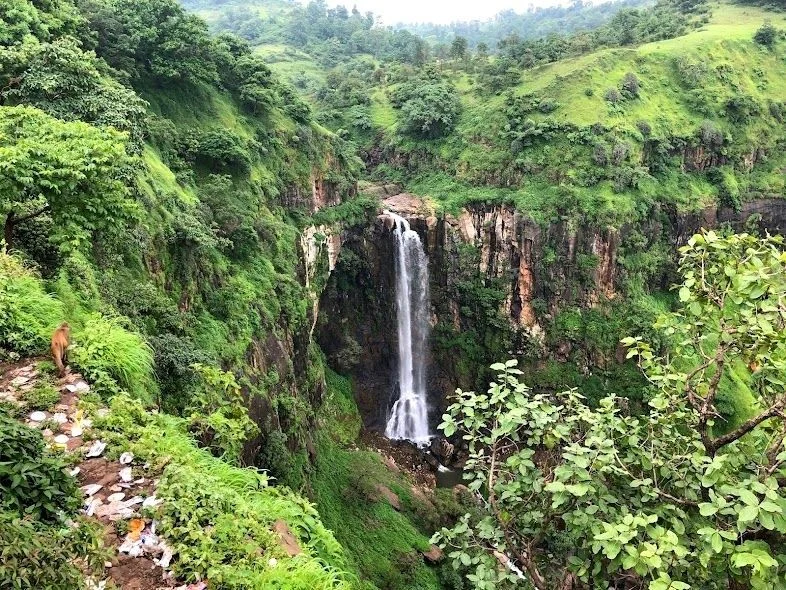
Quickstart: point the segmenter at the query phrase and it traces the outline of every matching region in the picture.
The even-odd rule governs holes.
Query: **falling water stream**
[[[391,212],[385,212],[395,221],[396,257],[396,295],[398,327],[399,379],[399,398],[394,404],[384,433],[388,438],[398,440],[405,439],[423,446],[430,441],[426,387],[426,362],[429,322],[428,263],[419,235],[411,229],[407,220]]]

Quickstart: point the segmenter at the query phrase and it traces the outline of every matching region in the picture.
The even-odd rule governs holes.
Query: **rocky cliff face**
[[[542,226],[506,205],[483,205],[463,210],[458,216],[434,216],[427,203],[411,195],[393,195],[383,200],[383,207],[404,215],[420,234],[429,257],[435,339],[448,332],[457,338],[470,332],[481,333],[488,318],[479,317],[468,297],[484,297],[484,289],[499,296],[499,314],[508,326],[498,328],[487,345],[499,344],[501,354],[522,355],[536,347],[543,358],[567,359],[566,343],[545,343],[549,322],[560,310],[570,307],[589,309],[624,299],[626,277],[631,272],[624,264],[625,256],[657,249],[673,253],[701,228],[728,225],[738,231],[750,228],[786,234],[786,200],[762,199],[745,203],[740,211],[713,208],[685,216],[655,207],[645,222],[616,228],[584,226],[565,220]],[[353,376],[356,397],[368,427],[383,428],[396,388],[396,314],[394,304],[394,238],[383,214],[372,226],[344,229],[341,253],[322,299],[317,337],[332,364]],[[447,395],[458,387],[473,387],[471,377],[484,367],[463,366],[462,351],[443,343],[431,359],[429,379],[434,415],[439,415]],[[674,257],[647,271],[647,287],[653,291],[669,288]],[[621,362],[612,355],[608,362]],[[481,295],[471,295],[472,287]]]

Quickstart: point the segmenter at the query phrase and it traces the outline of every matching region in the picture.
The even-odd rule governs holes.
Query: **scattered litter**
[[[57,423],[62,425],[68,421],[67,415],[63,412],[58,412],[54,414],[53,413],[52,419]]]
[[[128,535],[118,549],[118,552],[127,554],[132,557],[140,557],[143,553],[143,547],[141,541],[137,540],[138,541],[132,541]]]
[[[112,521],[123,519],[130,519],[136,514],[135,506],[143,503],[144,499],[140,496],[136,496],[128,500],[119,502],[114,502],[104,505],[97,509],[96,514],[99,517],[105,517]]]
[[[107,580],[103,580],[96,582],[91,579],[86,579],[87,586],[87,590],[106,590]],[[111,568],[111,563],[110,566]]]
[[[117,493],[110,494],[107,498],[108,503],[119,502],[123,500],[125,496],[125,494],[121,492]]]
[[[162,556],[158,559],[154,560],[156,564],[165,569],[169,568],[171,561],[173,557],[173,551],[163,540],[159,542],[159,546],[163,551]]]
[[[131,467],[127,467],[119,470],[119,476],[122,481],[127,483],[132,481],[133,477]]]
[[[94,495],[101,490],[103,486],[99,484],[90,484],[81,487],[80,489],[83,491],[86,496],[90,497]]]
[[[90,517],[94,515],[97,509],[103,505],[103,501],[99,498],[92,498],[87,504],[85,510],[85,514]]]
[[[272,557],[274,558],[270,558],[268,562],[268,565],[272,567],[276,566],[278,562],[276,558]]]
[[[87,459],[88,458],[98,457],[102,455],[106,447],[106,443],[96,439],[90,447],[86,455]]]
[[[82,427],[76,424],[75,424],[71,427],[70,433],[72,437],[78,437],[82,436],[83,432],[83,431]]]
[[[146,480],[144,479],[146,478],[140,478],[138,479],[133,481],[134,484],[139,485],[144,484]]]
[[[137,541],[141,539],[141,534],[145,527],[145,521],[140,518],[136,518],[129,521],[129,530],[127,538],[133,541]]]
[[[48,437],[53,435],[53,431],[51,429],[47,428],[42,431],[43,436]]]
[[[146,498],[143,503],[143,508],[154,508],[162,504],[163,500],[159,499],[154,495],[151,495]]]
[[[22,385],[26,383],[30,380],[30,377],[20,375],[11,380],[10,385],[14,387],[17,387]]]
[[[154,522],[146,528],[144,519],[134,519],[129,522],[129,532],[118,549],[119,553],[124,553],[136,558],[142,555],[157,556],[153,561],[165,570],[170,566],[174,551],[155,533],[156,527]],[[190,585],[181,588],[195,590],[199,587],[203,590],[206,586]]]
[[[77,466],[68,473],[73,477],[74,477],[79,474],[81,470],[80,467]]]
[[[104,563],[104,567],[108,569],[109,568],[113,567],[113,565],[111,561],[105,561]]]
[[[90,391],[90,387],[84,380],[80,380],[75,383],[71,384],[67,384],[65,387],[66,390],[72,393],[85,393]]]
[[[110,486],[109,490],[113,492],[118,492],[122,491],[123,488],[119,485],[117,484]]]
[[[120,455],[119,461],[121,464],[126,465],[130,464],[133,460],[134,455],[129,452],[125,452]]]
[[[47,416],[45,412],[41,411],[35,411],[31,413],[29,417],[31,421],[37,422],[41,422],[45,420],[46,420]]]
[[[69,442],[69,438],[66,434],[61,434],[54,437],[54,442],[59,445],[65,445]]]

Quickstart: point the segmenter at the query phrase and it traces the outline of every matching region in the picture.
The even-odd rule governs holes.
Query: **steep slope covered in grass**
[[[518,208],[545,222],[559,214],[618,225],[643,216],[655,201],[687,210],[716,203],[734,206],[751,197],[784,195],[782,151],[786,69],[783,42],[770,49],[754,42],[753,36],[766,19],[786,23],[782,15],[753,7],[723,4],[714,6],[709,24],[688,35],[631,48],[608,49],[523,71],[521,83],[497,96],[487,95],[472,76],[469,87],[455,80],[465,108],[455,133],[438,142],[422,142],[391,133],[386,143],[392,162],[405,163],[403,171],[416,177],[413,190],[431,195],[454,211],[467,201],[492,199],[517,203]],[[374,95],[374,110],[386,109],[384,97]]]

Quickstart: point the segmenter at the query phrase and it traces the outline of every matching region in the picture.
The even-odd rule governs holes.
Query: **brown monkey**
[[[65,376],[65,366],[67,354],[67,349],[69,345],[70,327],[68,323],[64,322],[53,333],[51,341],[51,350],[54,362],[58,370],[59,377]]]

